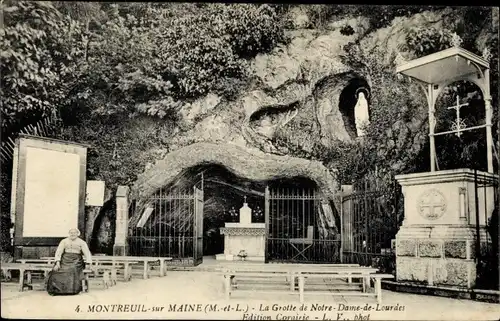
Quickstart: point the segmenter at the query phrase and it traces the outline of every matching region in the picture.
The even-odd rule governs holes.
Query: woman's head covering
[[[370,92],[368,88],[364,87],[360,87],[355,91],[355,95],[356,99],[358,99],[361,92],[364,93],[366,99],[369,99],[370,97]]]
[[[69,233],[73,232],[71,231],[76,231],[77,232],[77,236],[81,236],[79,235],[81,234],[78,228],[73,228],[69,230]]]

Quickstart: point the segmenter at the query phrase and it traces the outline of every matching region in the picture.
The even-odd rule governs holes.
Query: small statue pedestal
[[[240,223],[225,223],[225,227],[220,230],[224,237],[224,254],[216,254],[216,260],[226,260],[230,261],[237,260],[254,261],[265,262],[265,236],[266,232],[265,223],[251,223],[251,210],[245,202],[243,206],[240,210]],[[243,259],[237,255],[243,252],[247,255]]]
[[[487,238],[485,226],[494,209],[494,189],[493,184],[483,184],[489,180],[496,180],[497,176],[491,173],[479,172],[477,176],[481,177],[477,192],[479,216],[479,222],[476,221],[476,195],[473,170],[468,169],[459,169],[401,175],[395,177],[403,188],[404,200],[404,221],[396,237],[396,271],[397,281],[411,281],[422,282],[428,285],[441,285],[474,288],[477,273],[475,260],[476,222],[480,226],[481,251],[486,247]]]

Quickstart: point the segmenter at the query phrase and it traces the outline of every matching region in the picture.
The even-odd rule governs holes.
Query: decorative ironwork
[[[482,58],[487,61],[489,62],[491,59],[493,55],[492,54],[489,48],[487,47],[485,47],[482,53]]]
[[[172,257],[176,263],[195,265],[201,263],[202,259],[203,243],[203,192],[195,187],[192,191],[166,190],[161,189],[151,196],[148,203],[152,210],[141,225],[131,227],[131,233],[128,238],[130,251],[130,255],[143,256],[147,256]]]
[[[255,223],[264,223],[264,211],[257,205],[253,211],[252,212],[252,222]]]
[[[269,188],[266,201],[268,235],[266,248],[268,261],[289,262],[301,262],[330,263],[339,262],[340,256],[340,240],[336,239],[334,235],[325,235],[326,226],[320,214],[322,197],[313,189],[291,188]]]
[[[468,127],[467,126],[466,122],[460,117],[460,108],[469,105],[469,103],[460,104],[460,100],[458,95],[457,94],[456,101],[456,105],[448,107],[447,108],[448,110],[453,109],[456,111],[456,119],[453,121],[452,126],[452,132],[454,132],[457,137],[461,137],[462,133],[461,132]]]
[[[233,206],[229,211],[228,214],[230,223],[231,222],[239,222],[239,213]]]
[[[376,188],[368,186],[368,182],[364,182],[354,187],[352,192],[342,197],[342,253],[343,251],[342,263],[356,263],[361,265],[374,266],[386,273],[392,273],[395,268],[395,261],[393,240],[394,240],[399,227],[399,210],[403,208],[402,203],[403,196],[400,185],[394,181],[394,189],[383,191]]]
[[[446,200],[443,194],[439,190],[435,189],[430,189],[422,194],[419,198],[417,206],[419,214],[423,217],[429,220],[434,220],[438,219],[444,215],[446,211],[447,205]]]
[[[453,33],[451,41],[454,47],[460,47],[463,42],[462,38],[456,33]]]

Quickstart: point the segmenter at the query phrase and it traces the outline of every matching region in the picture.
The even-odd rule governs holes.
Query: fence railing
[[[395,273],[395,257],[394,240],[403,217],[402,194],[400,186],[394,181],[391,189],[383,190],[379,189],[375,186],[371,186],[367,183],[353,186],[347,186],[341,197],[342,237],[342,263],[356,263],[365,266],[374,266],[386,273]]]
[[[469,222],[475,227],[475,240],[474,255],[476,262],[476,288],[498,290],[499,286],[499,250],[498,246],[499,216],[499,188],[498,179],[489,175],[482,174],[475,171],[474,176],[474,206],[475,218],[469,218]]]

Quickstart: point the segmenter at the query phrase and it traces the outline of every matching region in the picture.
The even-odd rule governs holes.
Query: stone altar
[[[467,169],[458,169],[432,172],[399,175],[395,177],[403,187],[405,217],[402,225],[396,236],[396,271],[398,281],[414,281],[421,282],[431,285],[448,285],[473,288],[476,280],[475,245],[476,239],[476,209],[478,208],[481,246],[484,250],[487,240],[485,226],[495,207],[493,186],[479,186],[477,191],[478,203],[476,208],[476,196],[474,177],[474,171]],[[482,181],[496,180],[497,176],[491,173],[477,172]]]
[[[220,230],[224,237],[224,253],[215,255],[217,260],[244,260],[265,262],[265,236],[266,232],[265,223],[252,223],[251,218],[252,210],[245,201],[240,211],[240,223],[225,223],[225,227]],[[247,255],[244,259],[237,255],[243,250]]]

